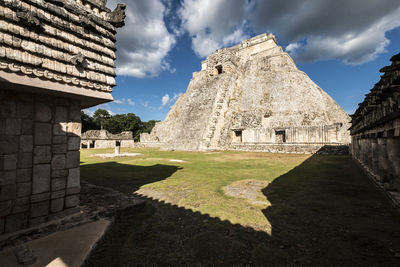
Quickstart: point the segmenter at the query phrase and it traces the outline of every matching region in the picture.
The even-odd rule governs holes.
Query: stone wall
[[[69,213],[75,212],[79,202],[80,182],[80,173],[79,169],[80,159],[79,149],[80,145],[81,119],[80,111],[81,107],[79,101],[62,98],[30,93],[19,93],[0,88],[0,234],[13,232],[40,224],[64,216]]]
[[[352,123],[351,132],[352,138],[351,151],[354,158],[361,163],[364,168],[373,176],[377,183],[390,192],[400,192],[400,53],[391,58],[392,64],[380,70],[383,74],[380,81],[374,87],[366,96],[365,100],[360,104],[358,109],[352,117]]]
[[[118,134],[112,134],[105,130],[90,130],[82,133],[81,140],[81,147],[84,148],[114,148],[117,146],[124,148],[131,148],[135,147],[135,143],[133,137],[133,133],[130,131],[125,131]]]

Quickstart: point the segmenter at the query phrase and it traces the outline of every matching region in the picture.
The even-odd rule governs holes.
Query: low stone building
[[[229,149],[280,152],[311,153],[326,145],[349,144],[350,136],[348,131],[350,118],[332,98],[319,87],[303,72],[298,69],[290,56],[279,47],[273,34],[263,34],[247,40],[233,47],[218,50],[202,62],[202,71],[193,74],[186,93],[179,97],[164,121],[157,123],[150,135],[141,135],[141,144],[145,146],[160,146],[167,149],[190,150]]]
[[[383,187],[389,191],[400,191],[400,53],[391,58],[392,64],[379,70],[383,73],[379,82],[369,92],[352,117],[351,135],[352,137],[351,152],[354,158],[360,162],[363,166]]]
[[[131,148],[135,147],[135,143],[133,137],[133,133],[129,131],[123,132],[119,134],[112,134],[105,130],[90,130],[82,134],[81,139],[81,148],[88,148],[86,149],[95,148],[114,148],[118,146],[122,148]]]
[[[114,100],[111,95],[115,80],[115,28],[123,26],[125,5],[120,5],[112,12],[106,6],[106,0],[2,0],[0,4],[0,234],[13,232],[29,227],[33,227],[78,211],[80,187],[80,161],[81,109]]]

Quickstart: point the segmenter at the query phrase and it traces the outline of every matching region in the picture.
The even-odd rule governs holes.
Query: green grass
[[[272,182],[276,178],[292,169],[310,156],[304,155],[292,155],[257,153],[229,152],[207,153],[161,151],[157,149],[133,149],[124,151],[142,152],[143,156],[131,158],[124,158],[116,160],[106,160],[96,157],[90,157],[95,153],[102,153],[108,150],[83,150],[81,155],[82,167],[81,165],[82,178],[88,182],[97,183],[108,186],[128,194],[135,192],[144,196],[160,200],[215,217],[245,226],[250,226],[258,230],[271,229],[268,221],[263,215],[262,210],[265,206],[252,205],[248,201],[224,195],[223,187],[236,181],[250,179]],[[171,159],[183,160],[183,163],[170,162]]]
[[[130,149],[129,152],[139,152],[144,156],[114,160],[103,160],[92,156],[93,153],[103,153],[107,150],[85,150],[81,152],[81,172],[82,180],[116,189],[128,194],[139,194],[147,198],[149,202],[120,213],[112,227],[87,262],[86,266],[234,266],[281,266],[291,265],[314,266],[398,266],[400,262],[394,255],[400,251],[400,218],[349,156],[333,156],[234,152],[202,153],[162,151],[155,149]],[[270,184],[261,191],[270,204],[255,205],[244,199],[226,196],[222,188],[237,181],[250,179],[266,181]],[[182,163],[170,162],[170,159],[180,159]]]

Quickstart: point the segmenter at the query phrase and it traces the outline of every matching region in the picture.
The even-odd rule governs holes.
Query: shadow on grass
[[[127,164],[122,164],[115,162],[105,162],[96,164],[82,165],[81,168],[81,177],[87,182],[99,185],[106,186],[127,194],[131,194],[137,190],[143,185],[161,181],[173,175],[177,171],[183,169],[183,168],[175,166],[158,164],[150,166],[143,166]]]
[[[141,205],[130,208],[119,213],[113,225],[88,259],[84,266],[339,266],[399,266],[400,261],[394,254],[400,251],[400,218],[349,156],[334,156],[314,155],[292,170],[274,180],[263,192],[272,205],[263,211],[272,227],[272,235],[239,225],[180,207],[152,199]],[[121,168],[151,174],[152,169],[145,171],[141,168],[154,168],[155,177],[168,177],[174,166],[129,167],[122,164]],[[132,187],[129,192],[145,181],[140,178],[135,178]],[[85,167],[83,171],[83,178],[90,182],[86,177]],[[136,176],[132,171],[131,178]]]

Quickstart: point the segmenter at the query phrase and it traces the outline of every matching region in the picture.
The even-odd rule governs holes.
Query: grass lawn
[[[383,197],[373,186],[349,156],[335,156],[229,152],[201,153],[160,151],[156,149],[129,149],[124,152],[142,152],[143,156],[117,159],[100,159],[91,155],[95,153],[111,152],[111,150],[81,150],[81,179],[96,184],[111,187],[124,193],[141,195],[149,200],[147,204],[135,207],[120,213],[113,226],[87,262],[86,266],[222,266],[244,266],[248,265],[271,266],[293,265],[316,266],[400,266],[400,260],[394,256],[400,252],[400,219]],[[225,192],[227,185],[242,190],[240,196],[228,196]],[[255,191],[247,187],[249,181],[262,181],[265,186]]]

